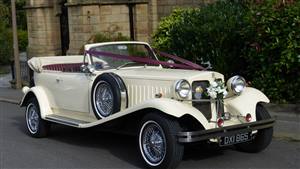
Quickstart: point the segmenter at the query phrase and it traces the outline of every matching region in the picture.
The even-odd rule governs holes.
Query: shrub
[[[263,91],[273,100],[281,102],[296,102],[300,100],[300,95],[299,91],[300,85],[300,71],[299,73],[300,64],[300,1],[295,1],[291,0],[286,2],[275,0],[271,0],[252,4],[248,19],[251,24],[246,31],[251,31],[252,36],[248,38],[251,42],[252,47],[244,57],[247,63],[247,70],[249,70],[248,76],[252,80],[252,84]]]
[[[19,50],[22,51],[26,51],[28,44],[28,34],[26,30],[18,30],[18,38]]]
[[[118,32],[112,31],[110,32],[102,32],[96,33],[96,34],[91,36],[89,39],[87,43],[98,43],[105,42],[122,41],[129,41],[130,39],[129,37],[122,35],[123,34]],[[84,53],[84,46],[82,46],[79,53],[82,54]]]
[[[160,22],[159,27],[153,37],[153,45],[160,50],[166,51],[186,58],[200,64],[209,60],[214,69],[223,73],[228,77],[232,75],[232,73],[238,73],[243,74],[242,69],[244,64],[241,52],[245,45],[244,35],[242,36],[241,31],[246,25],[244,18],[247,11],[242,1],[219,1],[213,4],[210,4],[202,8],[188,9],[176,9],[170,16],[165,18]],[[240,64],[232,64],[233,61]]]
[[[0,52],[0,65],[7,64],[12,60],[13,56],[13,39],[10,22],[10,14],[8,5],[10,5],[10,1],[5,1],[5,3],[1,2],[0,3]],[[19,50],[22,51],[26,51],[26,50],[28,43],[27,31],[23,30],[18,30]],[[23,3],[26,1],[22,0],[18,0],[17,4],[22,2]],[[20,9],[20,4],[19,7]],[[25,21],[26,23],[26,18]]]
[[[272,101],[279,102],[299,102],[300,74],[299,70],[300,56],[300,1],[291,0],[287,1],[275,0],[245,1],[223,0],[203,7],[194,9],[176,9],[170,16],[165,18],[160,22],[159,27],[153,36],[153,45],[158,49],[182,56],[199,64],[209,60],[215,70],[223,73],[227,78],[232,75],[237,74],[241,74],[255,87],[263,91]]]
[[[93,43],[107,42],[116,41],[129,41],[130,39],[130,38],[125,36],[120,33],[98,33],[94,35],[93,39]]]
[[[1,1],[0,4],[0,45],[0,65],[9,63],[10,57],[12,53],[11,48],[12,50],[11,37],[11,36],[7,28],[9,23],[9,21],[7,18],[9,14],[9,10]]]
[[[0,45],[1,43],[0,50],[0,64],[8,64],[13,58],[13,37],[11,29],[10,29],[3,27],[0,26]],[[18,30],[18,37],[19,51],[26,51],[26,50],[28,43],[27,31],[22,30]]]
[[[7,64],[8,64],[12,57],[13,53],[12,38],[12,34],[10,30],[6,28],[0,23],[0,45],[1,43],[0,50],[0,65]]]

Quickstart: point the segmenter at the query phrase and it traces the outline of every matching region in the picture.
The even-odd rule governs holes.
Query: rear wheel
[[[265,149],[271,142],[273,134],[273,127],[269,127],[271,128],[262,129],[258,130],[256,134],[254,139],[249,142],[247,142],[239,144],[236,145],[237,149],[240,151],[252,153],[256,153],[261,151]],[[258,104],[256,108],[256,117],[257,121],[271,118],[271,117],[266,109],[260,104]]]
[[[28,100],[28,102],[25,113],[25,117],[27,129],[28,133],[33,137],[39,138],[44,137],[46,137],[48,134],[50,129],[50,125],[49,122],[45,121],[46,120],[41,119],[40,110],[38,102],[36,98],[32,98]]]
[[[164,116],[161,116],[157,114],[147,114],[143,119],[141,123],[138,137],[139,147],[140,152],[145,163],[149,168],[175,168],[180,162],[183,156],[184,146],[178,143],[176,135],[181,129],[177,121]]]

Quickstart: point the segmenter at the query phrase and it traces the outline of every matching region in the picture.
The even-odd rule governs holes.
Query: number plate
[[[252,139],[251,132],[247,132],[249,133],[241,133],[229,136],[221,137],[220,142],[219,141],[220,146],[226,146],[240,143],[250,141]]]

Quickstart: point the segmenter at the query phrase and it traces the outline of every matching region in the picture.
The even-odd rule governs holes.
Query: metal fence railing
[[[22,84],[25,85],[29,85],[30,81],[30,69],[27,63],[27,58],[26,53],[21,53],[20,56],[20,69]],[[15,72],[14,62],[11,63],[12,78],[12,82],[15,82],[16,81],[15,76],[16,78],[15,74],[16,70]]]

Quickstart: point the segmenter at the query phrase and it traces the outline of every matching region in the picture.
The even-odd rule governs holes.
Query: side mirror
[[[91,73],[91,74],[95,72],[95,67],[92,65],[86,65],[84,64],[80,66],[80,68],[81,72],[86,73]]]
[[[84,73],[87,73],[88,71],[87,65],[84,64],[80,66],[80,71]]]
[[[95,71],[96,70],[94,65],[88,65],[87,68],[89,73],[93,74]]]

